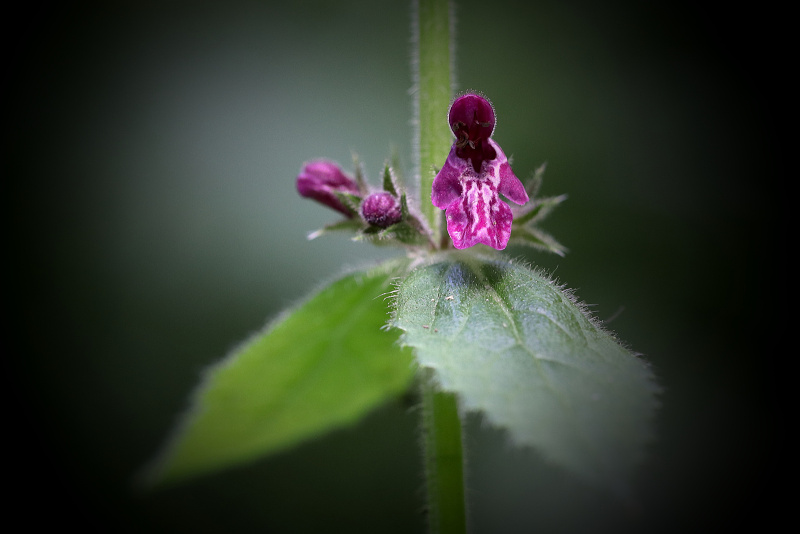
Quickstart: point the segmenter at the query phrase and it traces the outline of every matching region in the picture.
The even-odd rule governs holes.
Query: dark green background
[[[417,415],[402,398],[379,410],[355,428],[344,429],[285,454],[152,495],[130,492],[132,477],[163,443],[201,372],[263,323],[343,267],[391,255],[339,236],[308,242],[304,236],[336,216],[296,195],[293,181],[304,160],[328,156],[350,168],[351,149],[358,152],[373,182],[393,146],[411,172],[410,11],[407,2],[363,1],[285,3],[236,1],[196,4],[137,2],[122,8],[74,3],[40,4],[6,20],[5,124],[3,198],[10,252],[6,260],[6,354],[13,432],[5,439],[20,446],[18,457],[8,459],[25,474],[11,481],[16,497],[37,507],[28,524],[51,522],[105,532],[414,532],[424,528],[421,469],[416,435]],[[769,295],[787,290],[787,216],[778,208],[787,195],[780,147],[786,139],[778,40],[781,15],[683,4],[530,2],[469,2],[457,6],[457,76],[460,89],[479,89],[492,99],[499,117],[495,137],[523,177],[547,160],[544,194],[569,193],[569,199],[544,226],[571,250],[565,258],[508,249],[545,268],[570,287],[635,350],[646,355],[665,389],[655,442],[638,481],[641,510],[627,510],[526,450],[511,449],[503,434],[470,417],[466,439],[471,517],[475,532],[642,532],[716,529],[756,517],[764,527],[780,508],[774,494],[785,429],[777,401],[786,352],[775,349],[782,309]]]

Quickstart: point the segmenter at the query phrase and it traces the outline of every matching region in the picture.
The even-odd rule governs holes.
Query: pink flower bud
[[[401,221],[402,216],[400,204],[395,196],[387,192],[373,193],[366,197],[361,205],[361,214],[363,218],[368,224],[382,228],[386,228]]]
[[[325,160],[316,160],[305,163],[297,179],[297,190],[301,196],[313,199],[327,206],[340,212],[349,218],[354,216],[353,211],[346,207],[337,196],[336,191],[360,196],[360,191],[355,181],[343,173],[336,163]]]

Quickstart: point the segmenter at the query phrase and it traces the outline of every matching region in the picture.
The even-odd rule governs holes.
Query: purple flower
[[[449,113],[449,124],[456,138],[445,163],[433,181],[431,201],[436,207],[446,210],[447,229],[456,249],[463,249],[482,243],[502,251],[506,246],[510,237],[512,222],[512,213],[510,207],[499,199],[498,193],[519,205],[525,204],[529,198],[524,186],[514,174],[503,151],[491,137],[496,122],[494,111],[489,101],[478,94],[468,93],[456,99],[451,106]]]
[[[386,228],[399,222],[402,218],[402,216],[400,204],[395,196],[387,192],[375,192],[366,197],[361,205],[361,214],[363,218],[368,224],[382,228]]]
[[[343,173],[337,164],[326,160],[315,160],[305,163],[297,179],[297,190],[301,196],[313,199],[325,205],[342,213],[349,218],[354,217],[354,212],[343,204],[335,192],[347,193],[358,196],[362,196],[355,181]]]

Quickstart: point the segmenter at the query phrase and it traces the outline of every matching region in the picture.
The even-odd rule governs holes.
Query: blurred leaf
[[[389,306],[384,296],[390,289],[390,279],[405,265],[405,260],[390,262],[368,271],[355,272],[342,277],[266,328],[209,371],[195,395],[192,407],[165,451],[147,475],[148,483],[160,484],[234,465],[281,450],[340,426],[353,423],[388,398],[406,390],[414,374],[411,351],[399,348],[396,333],[384,331]]]
[[[414,347],[419,365],[434,369],[443,389],[458,393],[465,409],[483,411],[490,422],[507,429],[515,444],[534,446],[547,458],[624,497],[634,466],[643,457],[643,447],[650,436],[649,424],[656,407],[657,386],[648,367],[593,320],[572,296],[540,273],[500,257],[490,259],[462,253],[440,256],[436,262],[416,269],[399,285],[392,324],[402,329],[401,343]]]

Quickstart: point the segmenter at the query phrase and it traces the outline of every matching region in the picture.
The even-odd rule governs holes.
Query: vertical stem
[[[449,534],[462,534],[466,532],[466,515],[464,493],[464,473],[463,466],[462,433],[456,398],[454,394],[438,391],[433,381],[432,370],[423,369],[422,384],[422,405],[423,431],[429,522],[430,533]]]
[[[447,112],[452,98],[451,49],[451,10],[449,0],[415,0],[416,67],[415,78],[417,89],[415,104],[417,115],[421,212],[433,234],[433,240],[438,246],[442,237],[441,212],[429,201],[436,169],[444,164],[452,143],[452,137],[447,121]],[[423,443],[430,533],[463,534],[466,530],[466,515],[464,493],[464,478],[461,423],[455,394],[437,391],[431,370],[424,370],[421,382],[422,395]]]
[[[415,23],[417,42],[416,73],[419,146],[420,168],[419,167],[421,207],[422,213],[433,233],[434,242],[439,243],[441,217],[438,209],[434,207],[430,201],[432,183],[436,173],[435,169],[443,165],[452,143],[452,136],[447,123],[447,114],[452,95],[450,5],[448,0],[417,0],[416,19]]]

